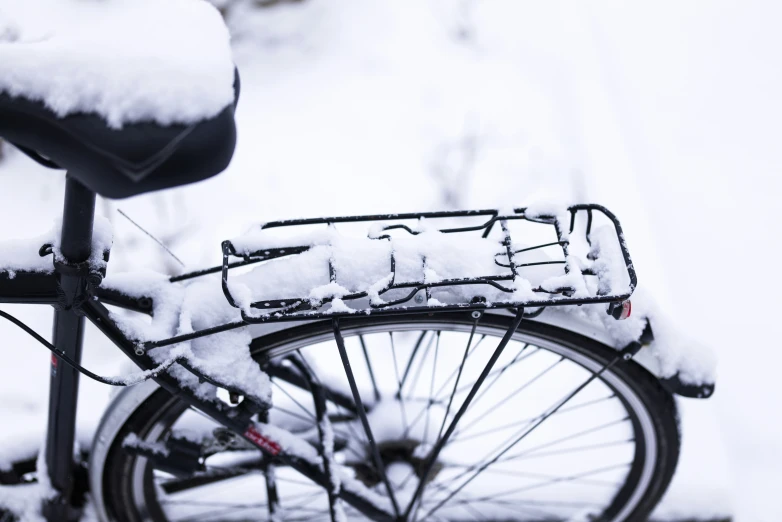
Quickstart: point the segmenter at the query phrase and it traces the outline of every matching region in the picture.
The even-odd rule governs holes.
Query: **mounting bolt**
[[[415,302],[419,304],[423,303],[424,299],[424,296],[421,294],[417,294],[414,299]]]
[[[92,272],[86,277],[87,283],[94,287],[99,287],[102,282],[102,278],[101,274]]]
[[[632,354],[630,353],[626,353],[623,355],[623,359],[626,361],[628,361],[632,358]]]
[[[477,319],[478,319],[482,316],[482,312],[478,311],[473,311],[471,315],[472,315],[472,318]]]
[[[137,345],[135,349],[135,353],[137,356],[141,356],[145,355],[145,350],[142,346],[138,345]]]

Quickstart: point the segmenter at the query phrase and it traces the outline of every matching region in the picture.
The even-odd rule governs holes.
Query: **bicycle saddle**
[[[189,0],[112,0],[104,2],[82,2],[74,0],[60,0],[49,5],[67,19],[31,37],[0,26],[0,136],[46,166],[64,169],[94,192],[110,198],[122,198],[199,181],[220,173],[229,165],[236,143],[234,112],[239,93],[239,76],[231,60],[227,30],[216,10],[204,2]]]

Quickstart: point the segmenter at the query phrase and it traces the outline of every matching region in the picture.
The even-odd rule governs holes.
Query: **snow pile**
[[[185,286],[170,284],[166,276],[150,272],[117,274],[106,278],[103,285],[132,297],[152,297],[154,304],[154,315],[151,321],[146,318],[115,313],[111,315],[129,338],[142,342],[165,339],[175,335],[183,334],[238,320],[240,312],[226,302],[217,280],[210,278]],[[261,402],[271,402],[271,391],[269,378],[252,359],[248,347],[252,338],[247,328],[240,328],[172,346],[153,349],[149,353],[158,363],[165,364],[173,358],[185,358],[188,363],[216,381],[228,386],[238,388],[248,395]],[[168,372],[205,399],[212,399],[217,391],[214,385],[204,382],[199,382],[198,378],[183,367],[175,363]]]
[[[392,284],[428,284],[460,279],[511,276],[506,249],[498,224],[495,233],[484,239],[481,234],[443,233],[421,221],[415,233],[386,238],[383,228],[374,223],[364,235],[347,235],[333,227],[280,237],[275,229],[254,228],[231,242],[239,255],[269,252],[273,249],[306,247],[307,251],[265,262],[246,274],[229,279],[229,288],[237,303],[249,314],[258,315],[258,311],[249,307],[251,303],[267,300],[289,300],[288,305],[305,298],[316,308],[329,299],[342,311],[350,311],[350,305],[338,300],[351,294],[366,293],[375,305],[403,297],[412,290],[406,288],[385,293]],[[582,249],[581,255],[569,255],[563,264],[520,266],[515,280],[500,282],[510,293],[488,285],[445,286],[433,288],[429,306],[447,303],[467,303],[475,297],[485,298],[488,303],[512,302],[517,303],[545,300],[566,289],[574,297],[592,297],[609,294],[618,295],[630,292],[629,279],[613,228],[601,227],[595,237],[591,250]],[[544,251],[535,249],[524,251],[529,245],[513,241],[513,262],[518,265],[553,260]],[[554,212],[560,224],[569,213]],[[590,269],[597,277],[586,278],[581,272]],[[330,263],[335,277],[331,278]],[[569,239],[564,232],[561,239]]]
[[[44,451],[40,451],[36,460],[37,482],[28,484],[0,485],[0,514],[5,515],[5,510],[15,515],[20,520],[27,522],[46,522],[41,513],[41,508],[44,501],[55,497],[57,493],[52,487],[48,477],[45,455]]]
[[[125,448],[130,448],[142,450],[163,457],[168,457],[170,452],[165,443],[161,442],[151,442],[142,440],[134,433],[129,433],[122,442],[122,446]]]
[[[42,102],[59,116],[83,112],[100,114],[114,128],[138,121],[154,121],[161,124],[191,123],[212,117],[233,102],[234,69],[228,33],[217,10],[203,0],[113,0],[101,1],[55,0],[0,0],[0,91]]]
[[[248,272],[230,277],[228,286],[242,310],[228,305],[217,277],[205,277],[188,284],[170,284],[167,277],[156,273],[110,275],[103,284],[132,297],[152,297],[155,308],[152,321],[118,314],[113,316],[128,337],[141,342],[160,340],[241,320],[241,311],[255,315],[278,313],[279,308],[257,310],[249,304],[266,300],[286,300],[280,306],[291,306],[304,299],[321,312],[355,313],[366,308],[366,301],[342,299],[358,292],[367,292],[370,303],[379,304],[408,295],[410,287],[383,292],[393,283],[435,283],[453,279],[510,275],[509,269],[494,262],[507,260],[507,249],[501,244],[502,232],[483,239],[479,234],[446,234],[421,222],[415,235],[406,233],[388,240],[380,237],[384,232],[373,224],[366,235],[347,235],[332,227],[282,238],[272,229],[254,228],[232,242],[239,254],[306,246],[306,251],[260,263]],[[539,301],[559,296],[534,289],[556,292],[567,288],[574,297],[591,297],[630,292],[629,278],[615,231],[609,225],[594,228],[590,245],[577,234],[562,234],[570,243],[566,264],[520,267],[517,279],[500,283],[514,291],[506,293],[485,284],[433,288],[428,306],[435,307],[451,303],[468,303],[477,295],[491,303]],[[714,362],[710,352],[682,338],[646,296],[635,294],[633,317],[621,322],[606,314],[606,304],[587,305],[549,312],[575,315],[608,334],[618,349],[638,340],[650,318],[657,340],[649,350],[646,363],[662,378],[679,374],[684,382],[695,384],[714,381]],[[252,360],[248,347],[253,339],[248,328],[238,328],[150,352],[158,363],[165,365],[175,358],[185,358],[191,365],[223,385],[236,388],[264,403],[272,401],[268,378]],[[200,381],[181,365],[173,365],[171,373],[205,399],[215,396],[216,387]],[[538,249],[513,255],[516,263],[538,262],[552,258]],[[336,277],[331,281],[330,264]]]
[[[0,273],[7,272],[10,278],[15,277],[16,272],[21,271],[51,273],[54,269],[52,259],[47,256],[40,256],[39,251],[42,246],[46,244],[52,245],[52,251],[56,260],[62,262],[66,261],[59,248],[60,243],[62,222],[58,220],[49,232],[36,238],[20,240],[12,240],[0,241]],[[104,252],[110,250],[113,240],[112,228],[110,222],[102,216],[95,216],[93,230],[92,251],[89,262],[92,269],[97,271],[106,269],[106,262],[104,258]]]
[[[651,325],[655,340],[635,356],[635,360],[643,365],[660,378],[669,378],[677,375],[683,384],[698,385],[714,383],[716,378],[717,360],[712,349],[686,334],[669,315],[659,307],[651,295],[643,288],[637,288],[632,295],[632,316],[619,322],[606,313],[606,305],[601,304],[547,308],[541,319],[545,322],[556,316],[564,316],[575,317],[596,331],[605,332],[609,339],[599,339],[617,349],[621,349],[640,338],[648,320]]]
[[[42,502],[50,496],[36,483],[27,484],[10,486],[0,486],[0,509],[6,510],[17,515],[23,520],[27,522],[46,522],[41,513]]]

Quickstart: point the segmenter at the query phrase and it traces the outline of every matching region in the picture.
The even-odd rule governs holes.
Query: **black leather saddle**
[[[122,198],[187,184],[206,179],[223,171],[229,164],[234,152],[236,137],[234,114],[239,95],[239,77],[236,71],[234,84],[235,102],[213,118],[188,125],[163,126],[153,123],[129,124],[120,129],[110,128],[104,119],[94,114],[75,114],[60,118],[41,102],[0,93],[0,137],[10,142],[37,161],[49,167],[63,169],[94,192],[109,198]]]

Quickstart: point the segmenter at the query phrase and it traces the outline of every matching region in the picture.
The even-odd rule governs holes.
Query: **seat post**
[[[81,500],[73,498],[76,468],[73,461],[79,374],[76,370],[60,362],[52,355],[47,435],[45,459],[50,482],[57,495],[44,506],[44,515],[48,521],[65,521],[77,516],[72,505]],[[91,251],[96,195],[75,179],[67,175],[66,181],[60,250],[68,266],[88,261]],[[53,343],[59,351],[64,353],[77,363],[81,361],[84,330],[84,316],[78,313],[78,305],[73,305],[86,289],[86,277],[76,271],[65,270],[57,272],[62,298],[54,314],[53,331]]]

